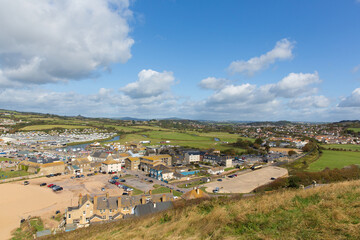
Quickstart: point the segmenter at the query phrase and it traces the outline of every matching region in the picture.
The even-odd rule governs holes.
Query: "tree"
[[[257,138],[254,143],[260,145],[264,142],[263,141],[261,138]]]
[[[298,154],[295,152],[297,151],[291,150],[289,152],[288,150],[288,155],[291,156]]]

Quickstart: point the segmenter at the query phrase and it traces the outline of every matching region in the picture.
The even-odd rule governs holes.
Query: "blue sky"
[[[3,34],[0,38],[0,108],[68,115],[81,115],[95,117],[120,117],[129,116],[145,118],[177,117],[195,119],[224,120],[256,120],[333,121],[360,118],[360,0],[312,0],[298,1],[280,0],[276,1],[260,0],[243,1],[197,0],[143,0],[129,1],[125,0],[57,1],[44,0],[27,2],[22,0],[5,0],[0,3],[0,28]]]

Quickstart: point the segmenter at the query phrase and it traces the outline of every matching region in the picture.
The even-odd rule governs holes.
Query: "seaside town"
[[[134,136],[134,133],[123,133],[124,127],[120,127],[118,132],[114,127],[105,128],[65,125],[23,125],[25,121],[4,118],[0,120],[3,127],[0,139],[0,188],[9,191],[19,191],[30,194],[26,197],[28,204],[25,209],[8,207],[3,212],[12,211],[1,222],[7,221],[13,224],[3,225],[4,237],[9,237],[10,232],[22,222],[31,219],[40,219],[45,229],[36,232],[34,236],[39,237],[60,232],[67,232],[96,223],[139,217],[173,208],[177,201],[217,197],[223,194],[243,194],[251,196],[254,190],[275,180],[288,176],[289,172],[285,166],[312,153],[306,150],[312,140],[323,146],[342,146],[359,145],[359,136],[340,124],[285,123],[280,125],[273,123],[255,123],[231,124],[231,130],[226,126],[228,133],[224,134],[223,126],[213,122],[207,123],[176,120],[171,121],[172,130],[164,127],[170,121],[118,121],[137,135],[137,140],[123,141],[125,137]],[[186,134],[178,127],[191,129],[191,137],[200,137],[205,128],[212,133],[211,145],[220,147],[193,148],[176,143],[177,134]],[[160,128],[155,132],[159,135],[167,133],[168,138],[163,137],[155,141],[146,135],[153,127]],[[46,130],[32,130],[40,127]],[[196,128],[199,136],[193,133]],[[227,136],[223,141],[222,136]]]

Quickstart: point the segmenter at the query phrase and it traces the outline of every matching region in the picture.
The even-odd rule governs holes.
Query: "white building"
[[[107,160],[101,163],[101,171],[109,173],[110,172],[120,172],[121,170],[121,162],[117,162],[114,160]]]
[[[185,162],[188,164],[192,163],[196,163],[200,162],[200,152],[196,151],[188,151],[190,152],[185,152],[184,157]]]
[[[208,173],[212,175],[218,175],[223,173],[224,172],[224,168],[222,167],[213,167],[209,169],[208,168]]]

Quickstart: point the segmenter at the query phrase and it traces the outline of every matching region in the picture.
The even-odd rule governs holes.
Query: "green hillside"
[[[214,198],[209,200],[194,202],[180,202],[176,208],[166,212],[140,219],[132,219],[103,224],[95,225],[67,233],[54,235],[50,239],[88,239],[204,239],[360,239],[360,180],[329,185],[307,190],[287,190],[244,199],[238,198]]]

